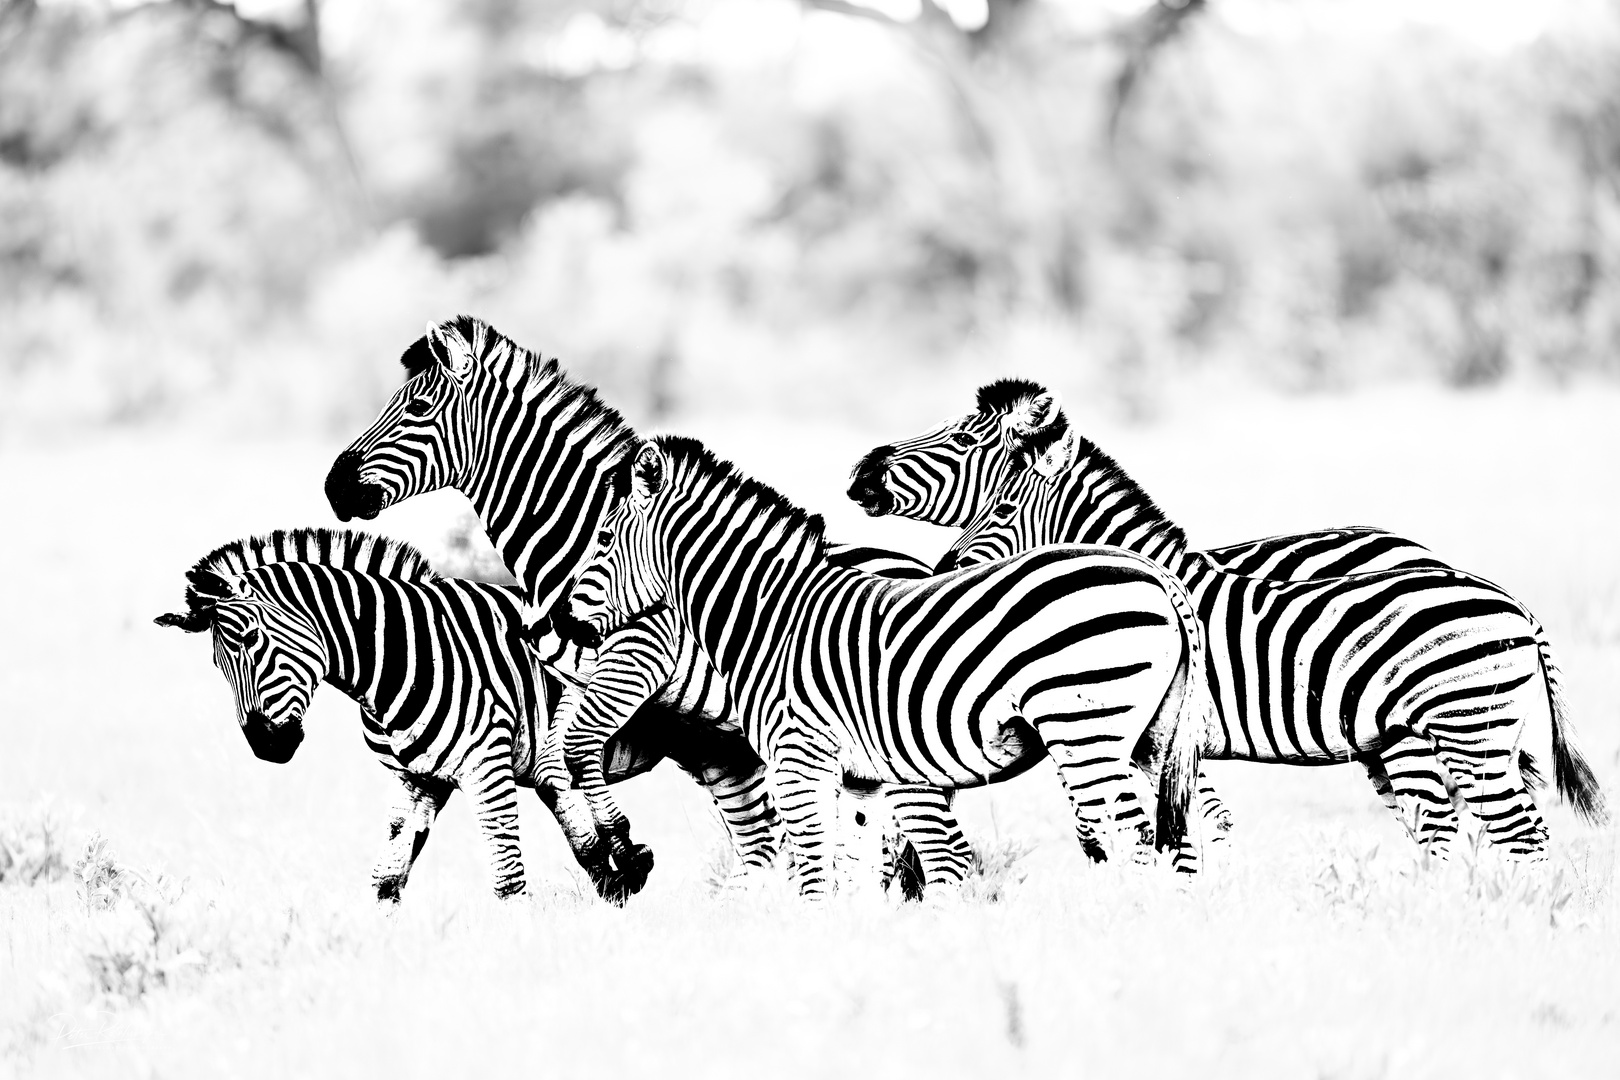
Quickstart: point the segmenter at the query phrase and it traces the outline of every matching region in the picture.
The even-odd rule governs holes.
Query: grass
[[[1309,1077],[1610,1076],[1620,1047],[1620,908],[1613,882],[1620,830],[1586,828],[1553,806],[1554,859],[1529,873],[1465,847],[1449,865],[1424,865],[1355,771],[1213,766],[1238,825],[1197,884],[1084,862],[1049,767],[958,801],[982,868],[959,903],[903,905],[872,897],[807,908],[780,879],[753,895],[718,901],[706,882],[722,852],[722,829],[696,788],[667,767],[622,788],[622,802],[659,860],[647,890],[622,911],[598,902],[536,805],[523,810],[530,896],[504,905],[487,896],[476,833],[462,800],[451,801],[396,914],[376,910],[366,886],[388,782],[363,749],[353,706],[328,690],[317,697],[299,757],[283,768],[254,761],[230,720],[229,695],[202,642],[149,624],[181,599],[184,566],[219,541],[273,526],[328,523],[319,482],[338,444],[267,444],[124,436],[87,446],[0,448],[1,562],[11,569],[0,631],[0,875],[0,1076],[463,1075],[524,1069],[575,1074],[1004,1075]],[[1595,397],[1385,395],[1332,401],[1238,402],[1166,428],[1093,431],[1205,545],[1314,525],[1367,522],[1400,529],[1516,591],[1547,625],[1564,668],[1583,746],[1613,796],[1620,759],[1620,444],[1611,392]],[[829,533],[937,554],[943,533],[861,518],[838,500],[839,467],[891,433],[697,419],[685,425],[829,517]],[[445,496],[391,511],[377,525],[435,551],[461,507]]]

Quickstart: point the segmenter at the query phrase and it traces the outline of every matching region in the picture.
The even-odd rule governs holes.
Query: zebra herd
[[[709,792],[729,832],[734,856],[724,889],[743,888],[788,852],[802,895],[819,898],[872,874],[848,821],[888,823],[886,869],[904,853],[930,896],[961,884],[972,856],[951,808],[955,790],[1002,781],[1051,756],[1088,856],[1150,863],[1157,849],[1179,873],[1198,869],[1202,839],[1219,839],[1231,817],[1199,771],[1205,758],[1317,765],[1358,762],[1419,845],[1445,858],[1465,805],[1509,858],[1543,859],[1548,835],[1533,796],[1543,770],[1524,739],[1547,716],[1555,786],[1584,818],[1603,819],[1603,796],[1576,747],[1544,630],[1509,594],[1380,529],[1336,529],[1199,552],[1109,456],[1077,432],[1045,388],[1015,379],[989,384],[968,414],[922,435],[876,448],[856,465],[848,495],[870,514],[903,516],[963,530],[937,568],[900,554],[828,542],[822,521],[688,438],[642,438],[588,388],[476,318],[434,325],[401,356],[407,378],[371,426],[335,459],[324,488],[338,520],[364,519],[419,493],[450,486],[468,497],[517,586],[443,578],[410,546],[353,530],[299,529],[228,542],[187,572],[186,608],[156,622],[210,635],[248,743],[260,759],[287,762],[302,741],[302,716],[322,680],[360,703],[367,744],[399,782],[373,878],[378,899],[396,902],[438,813],[456,787],[471,797],[498,896],[526,890],[517,832],[518,788],[534,788],[601,897],[621,903],[644,885],[654,861],[614,799],[611,786],[671,758]]]

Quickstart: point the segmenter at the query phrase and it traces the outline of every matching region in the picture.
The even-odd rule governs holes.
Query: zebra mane
[[[1088,438],[1076,431],[1071,472],[1080,472],[1101,482],[1095,486],[1108,486],[1126,491],[1131,505],[1141,513],[1165,524],[1177,539],[1185,543],[1185,535],[1179,526],[1171,522],[1146,491],[1108,454]],[[1003,379],[981,387],[978,393],[978,406],[981,413],[1008,412],[1025,400],[1047,393],[1046,387],[1029,380]],[[1020,432],[1019,441],[1031,459],[1037,458],[1071,431],[1064,409],[1060,406],[1048,421],[1029,434]]]
[[[336,530],[324,528],[299,528],[252,536],[223,544],[198,560],[187,573],[189,583],[186,591],[187,615],[171,623],[195,632],[206,627],[217,599],[198,590],[195,579],[200,572],[224,577],[239,575],[266,565],[291,562],[313,563],[403,580],[432,581],[440,577],[423,554],[407,543],[356,530]]]
[[[984,415],[1007,412],[1020,401],[1046,393],[1046,388],[1032,381],[1018,378],[1003,378],[982,386],[977,392],[977,410]]]
[[[437,325],[434,329],[442,336],[453,335],[463,340],[479,365],[492,374],[508,379],[509,383],[537,385],[547,390],[549,399],[565,409],[576,409],[578,420],[585,423],[595,422],[599,430],[604,427],[629,439],[633,433],[619,412],[601,400],[592,386],[571,380],[556,357],[548,358],[526,348],[479,318],[468,315],[460,315]],[[433,352],[429,334],[423,334],[399,358],[409,380],[440,361]]]
[[[1071,473],[1099,477],[1101,482],[1090,485],[1094,489],[1107,485],[1127,492],[1126,501],[1145,516],[1164,524],[1169,534],[1184,544],[1186,540],[1184,531],[1164,514],[1151,497],[1111,456],[1086,437],[1077,433],[1073,463],[1070,468]]]
[[[701,475],[714,478],[740,498],[763,508],[780,519],[791,530],[805,530],[813,536],[817,550],[824,554],[826,549],[824,517],[804,510],[774,488],[742,472],[734,463],[717,457],[700,441],[688,437],[672,435],[659,435],[651,439],[675,466],[686,465]]]

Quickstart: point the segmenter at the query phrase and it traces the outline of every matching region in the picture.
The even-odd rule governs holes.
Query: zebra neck
[[[324,681],[368,709],[375,709],[374,693],[378,680],[377,640],[388,640],[388,633],[379,633],[379,623],[386,618],[386,605],[381,602],[381,590],[390,587],[387,581],[367,580],[369,576],[325,566],[289,564],[297,567],[306,587],[288,591],[281,601],[304,615],[316,629],[326,650],[327,664]]]
[[[1046,503],[1044,518],[1056,527],[1047,542],[1099,544],[1126,548],[1151,559],[1179,574],[1187,546],[1184,532],[1161,511],[1143,489],[1106,454],[1088,440],[1079,439],[1073,464],[1050,483],[1040,485],[1044,490],[1039,497]]]
[[[610,506],[609,471],[632,446],[636,433],[583,387],[569,382],[554,363],[529,373],[528,382],[517,389],[486,373],[475,391],[482,419],[469,437],[467,476],[456,486],[469,498],[506,566],[522,584],[530,603],[547,612],[559,601],[588,555],[597,529]]]

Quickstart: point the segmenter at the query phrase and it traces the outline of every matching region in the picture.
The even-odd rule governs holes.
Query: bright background
[[[1008,373],[1041,379],[1202,547],[1327,525],[1381,524],[1508,588],[1543,620],[1562,662],[1583,747],[1612,795],[1620,775],[1620,5],[1315,0],[888,2],[305,2],[118,4],[0,2],[0,587],[0,1074],[183,1076],[541,1071],[833,1075],[882,1073],[1409,1077],[1610,1076],[1620,1051],[1620,918],[1613,881],[1618,834],[1550,808],[1555,856],[1545,876],[1513,875],[1488,857],[1425,869],[1356,770],[1213,765],[1239,827],[1197,888],[1083,864],[1050,768],[960,800],[972,841],[991,857],[1021,856],[968,903],[936,909],[849,902],[809,911],[783,888],[725,906],[707,892],[724,838],[701,793],[668,766],[620,791],[659,862],[647,890],[621,912],[597,903],[537,806],[523,819],[531,900],[494,905],[467,808],[451,803],[393,919],[374,912],[365,888],[388,781],[362,747],[354,705],[323,690],[296,761],[278,768],[251,758],[204,642],[150,624],[182,601],[184,567],[221,541],[277,527],[334,524],[319,487],[331,460],[399,384],[398,355],[427,323],[466,310],[564,363],[644,429],[693,433],[828,519],[830,535],[937,556],[949,532],[862,516],[841,491],[864,450],[967,410],[977,384]],[[458,570],[488,558],[458,496],[443,493],[388,510],[375,524]],[[104,911],[73,868],[98,832],[127,876]]]

